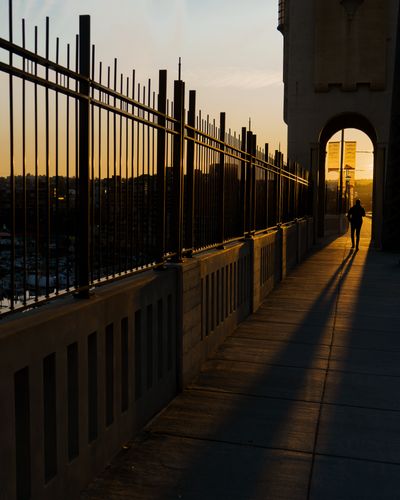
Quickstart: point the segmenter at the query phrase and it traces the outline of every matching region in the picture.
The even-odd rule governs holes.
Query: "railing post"
[[[265,222],[265,227],[268,228],[269,224],[269,170],[267,169],[265,173]],[[269,151],[269,147],[268,143],[265,143],[264,149],[264,153],[266,166],[268,165],[269,161],[269,157],[268,155]]]
[[[242,127],[241,136],[241,155],[242,159],[241,164],[241,176],[240,191],[242,211],[242,219],[241,224],[242,230],[242,234],[245,234],[246,230],[246,220],[248,207],[246,201],[247,203],[246,192],[246,178],[247,180],[246,171],[246,137],[247,133],[246,131],[246,127]]]
[[[189,127],[187,133],[188,138],[187,143],[187,154],[186,158],[187,172],[187,196],[186,221],[185,248],[189,250],[189,256],[192,256],[194,245],[194,202],[195,198],[194,193],[195,189],[194,180],[194,159],[195,145],[194,141],[195,137],[195,131],[194,133],[196,114],[196,92],[192,89],[189,93],[188,125]]]
[[[14,89],[12,72],[9,76],[9,116],[10,138],[9,146],[10,164],[10,174],[9,179],[10,183],[9,187],[10,191],[10,215],[11,245],[10,252],[11,266],[10,287],[11,291],[10,298],[10,303],[11,309],[14,309],[15,294],[16,290],[15,283],[16,279],[15,274],[15,262],[16,252],[15,247],[16,225],[16,213],[15,182],[15,168],[14,145]],[[9,39],[10,43],[13,43],[13,25],[12,0],[9,0]],[[13,66],[13,51],[9,50],[9,62],[10,66]]]
[[[173,213],[172,229],[173,233],[173,250],[175,254],[174,260],[177,262],[182,262],[183,236],[183,198],[184,194],[183,183],[183,155],[185,127],[184,122],[184,100],[185,84],[181,79],[174,82],[174,117],[175,121],[174,130],[176,134],[174,135],[173,148]]]
[[[246,145],[247,160],[246,183],[246,226],[245,228],[246,236],[250,236],[251,232],[251,224],[253,207],[252,192],[253,163],[252,152],[252,147],[253,143],[252,138],[252,132],[247,130]]]
[[[279,168],[277,179],[277,185],[276,189],[277,193],[276,206],[276,221],[278,224],[282,222],[281,217],[281,186],[282,166],[281,155],[279,151],[275,149],[275,156],[274,160],[275,166]]]
[[[294,215],[297,219],[300,215],[301,217],[301,212],[299,209],[299,203],[300,199],[299,192],[299,184],[298,180],[299,174],[299,170],[297,162],[294,163],[295,184],[294,206]]]
[[[283,153],[279,152],[279,159],[280,191],[280,221],[284,223],[284,217],[285,213],[284,208],[285,197],[287,197],[287,183],[284,178],[283,179],[282,173],[284,169],[284,158]]]
[[[79,73],[81,78],[79,82],[79,91],[82,96],[79,101],[79,159],[78,172],[79,178],[78,217],[78,243],[77,247],[78,271],[78,296],[84,298],[89,297],[90,243],[89,239],[90,231],[89,223],[90,217],[89,173],[89,149],[90,137],[89,133],[90,127],[89,119],[90,113],[90,104],[89,97],[90,87],[89,83],[90,71],[90,16],[86,15],[79,16]]]
[[[219,200],[219,213],[218,215],[219,219],[219,239],[222,246],[224,244],[225,236],[225,164],[225,156],[224,152],[225,146],[225,139],[226,117],[225,113],[221,111],[220,116],[220,127],[219,140],[224,143],[219,145],[221,152],[219,155],[219,183],[220,187]]]
[[[255,161],[252,164],[252,179],[251,188],[252,210],[251,225],[250,230],[253,235],[256,230],[257,203],[256,184],[257,171],[256,169],[257,167]],[[252,136],[251,153],[256,159],[257,156],[257,137],[254,133]]]
[[[158,217],[158,253],[157,260],[162,263],[165,259],[166,247],[166,160],[165,156],[166,142],[166,132],[165,128],[166,124],[167,86],[167,70],[159,70],[159,87],[157,108],[159,113],[158,118],[158,124],[160,127],[157,132],[157,187],[158,195],[157,199],[158,205],[157,209]]]

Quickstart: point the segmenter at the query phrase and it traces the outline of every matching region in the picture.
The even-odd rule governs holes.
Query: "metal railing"
[[[237,135],[227,131],[225,114],[221,113],[218,125],[196,111],[196,92],[191,90],[186,104],[185,82],[175,80],[173,100],[167,100],[167,71],[160,70],[157,94],[149,81],[146,87],[135,82],[135,70],[128,78],[118,73],[116,58],[112,69],[96,62],[95,47],[90,44],[90,17],[82,16],[74,50],[67,44],[65,65],[60,64],[60,43],[56,38],[55,61],[49,59],[50,38],[48,18],[46,24],[45,56],[38,54],[38,33],[35,27],[34,50],[27,50],[25,39],[25,22],[22,20],[22,46],[13,43],[12,1],[9,1],[9,40],[0,38],[0,83],[6,90],[8,109],[1,131],[1,144],[8,146],[1,150],[0,175],[0,304],[2,313],[28,308],[69,292],[86,298],[91,287],[146,269],[164,264],[168,260],[179,261],[185,256],[263,231],[276,225],[307,215],[309,199],[308,172],[296,164],[284,164],[282,154],[269,155],[267,144],[262,152],[256,145],[256,136],[245,128]]]

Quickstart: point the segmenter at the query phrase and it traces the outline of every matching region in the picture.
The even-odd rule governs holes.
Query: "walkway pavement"
[[[341,237],[313,254],[274,291],[257,312],[241,325],[204,366],[199,378],[118,455],[109,468],[82,495],[83,499],[198,500],[307,500],[396,500],[400,499],[400,274],[399,255],[381,253],[369,248],[369,225],[366,220],[359,253],[350,252],[349,236]]]

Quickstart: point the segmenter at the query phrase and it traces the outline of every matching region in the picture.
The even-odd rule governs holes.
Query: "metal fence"
[[[9,39],[0,39],[0,84],[5,90],[8,104],[1,130],[0,179],[0,311],[4,313],[42,303],[60,294],[73,293],[86,298],[91,287],[146,269],[164,264],[168,260],[180,261],[185,256],[263,231],[285,222],[307,215],[309,195],[308,173],[297,164],[284,164],[281,153],[269,154],[267,144],[262,150],[256,146],[256,136],[245,128],[237,135],[227,130],[225,114],[221,112],[218,123],[202,116],[196,109],[196,93],[192,90],[186,94],[184,81],[175,80],[173,101],[167,99],[167,71],[160,70],[157,93],[153,90],[151,81],[145,86],[135,82],[135,70],[127,78],[118,73],[117,59],[112,67],[103,68],[101,61],[96,63],[95,48],[90,42],[90,17],[81,15],[75,47],[66,47],[66,64],[60,64],[60,43],[56,38],[55,60],[50,60],[49,20],[46,21],[45,56],[38,54],[38,32],[35,28],[34,49],[29,51],[25,42],[25,22],[22,20],[22,45],[13,43],[12,0],[9,2]]]

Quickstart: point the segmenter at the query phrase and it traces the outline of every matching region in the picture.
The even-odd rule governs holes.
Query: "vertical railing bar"
[[[160,114],[158,116],[158,123],[162,129],[157,129],[157,190],[158,194],[157,199],[157,210],[158,232],[157,245],[159,252],[157,259],[160,263],[164,261],[166,250],[166,128],[166,116],[167,74],[167,70],[159,70],[159,86],[157,108]]]
[[[280,223],[279,218],[279,167],[278,156],[278,152],[279,151],[275,150],[274,157],[274,166],[278,167],[278,172],[274,172],[275,184],[275,224],[279,224]]]
[[[147,185],[148,183],[146,201],[147,233],[146,264],[148,264],[150,256],[152,253],[150,249],[151,241],[150,237],[152,230],[152,208],[151,199],[152,183],[150,175],[150,127],[146,125],[147,135],[147,142],[146,146],[147,154]],[[147,98],[147,104],[150,108],[151,90],[151,81],[152,80],[148,79]],[[149,122],[150,116],[149,111],[146,116]],[[144,97],[144,102],[146,103],[145,95]]]
[[[142,192],[142,201],[143,199],[142,208],[141,218],[142,228],[143,248],[142,257],[142,261],[141,265],[143,266],[146,264],[146,260],[148,247],[148,235],[147,228],[145,225],[145,214],[147,214],[147,209],[146,184],[146,161],[145,157],[146,145],[146,130],[145,125],[146,124],[142,123],[142,141],[141,145],[142,151],[142,173],[143,177]],[[146,100],[146,88],[143,84],[142,93],[142,103],[145,104]],[[143,119],[145,115],[144,109],[141,113]]]
[[[197,214],[198,216],[199,194],[199,168],[198,155],[199,145],[194,143],[193,148],[193,201],[192,224],[192,252],[198,243],[199,229],[197,222],[198,221]],[[196,114],[194,114],[194,127],[198,130],[197,119]],[[194,138],[197,139],[198,135],[194,132]],[[189,101],[190,99],[190,93],[189,95]]]
[[[103,243],[104,239],[102,239],[103,232],[102,221],[103,197],[102,195],[103,189],[102,168],[101,170],[102,162],[102,111],[100,107],[98,109],[98,216],[98,241],[97,245],[98,249],[97,254],[98,254],[97,258],[98,270],[97,277],[99,281],[103,274],[102,265],[103,267]],[[99,61],[99,80],[100,86],[102,83],[102,63],[103,62]]]
[[[251,228],[252,210],[253,209],[251,196],[251,192],[253,169],[253,164],[251,150],[252,152],[252,132],[247,130],[246,145],[247,160],[246,177],[246,205],[247,209],[246,214],[246,235],[249,236],[251,232]]]
[[[252,171],[251,194],[252,204],[251,231],[253,235],[257,227],[256,226],[257,204],[256,181],[257,174],[258,168],[257,164],[254,161]],[[257,158],[257,137],[254,133],[252,136],[252,150],[251,152],[254,157]]]
[[[289,214],[289,219],[292,220],[294,216],[293,203],[294,189],[294,185],[292,177],[288,182],[289,186],[289,191],[290,195],[289,200],[289,208],[288,210]],[[288,169],[290,173],[292,173],[292,169],[293,167],[292,162],[288,160]]]
[[[79,198],[75,198],[74,210],[75,214],[74,222],[75,236],[76,241],[75,248],[75,260],[74,264],[75,272],[75,288],[79,289],[79,262],[80,258],[79,253],[79,205]],[[75,192],[79,193],[79,128],[78,101],[79,99],[75,98],[75,121],[74,125],[75,133]],[[77,74],[79,71],[79,35],[76,35],[75,44],[75,70]],[[78,92],[79,88],[79,83],[77,78],[75,81],[75,91]]]
[[[79,285],[79,296],[86,299],[89,295],[90,259],[90,230],[89,226],[90,222],[90,200],[89,183],[90,161],[90,87],[89,83],[90,73],[90,16],[85,15],[79,17],[79,73],[83,78],[79,84],[79,91],[87,99],[81,99],[79,103],[79,198],[79,272],[78,287]]]
[[[125,118],[125,232],[124,236],[125,244],[125,273],[130,269],[128,254],[129,254],[129,245],[128,241],[129,229],[129,220],[130,216],[129,211],[129,139],[128,141],[129,133],[129,128],[130,120],[127,118]],[[129,76],[126,79],[126,96],[129,97]],[[126,106],[126,110],[128,113],[128,103]]]
[[[295,161],[291,162],[292,166],[292,173],[294,176],[294,178],[292,178],[293,193],[292,200],[292,206],[291,210],[292,216],[293,219],[297,219],[296,202],[297,192],[297,174],[296,176],[297,171]]]
[[[210,148],[209,151],[210,158],[209,165],[209,169],[214,164],[213,180],[211,194],[211,200],[212,206],[214,210],[213,219],[213,229],[211,237],[210,242],[214,242],[218,240],[218,215],[215,211],[219,208],[217,202],[217,196],[218,170],[215,151]],[[210,118],[207,114],[208,129],[209,135],[213,137],[215,136],[215,120],[212,122],[210,122]],[[213,141],[209,140],[209,145],[213,145]]]
[[[197,222],[197,241],[195,240],[196,249],[204,245],[204,222],[205,224],[203,206],[204,208],[204,195],[205,191],[204,187],[203,164],[203,149],[204,149],[202,145],[196,145],[197,157],[197,167],[198,173],[196,178],[200,180],[197,184],[196,195],[197,200],[196,203],[196,208],[197,210],[195,214]],[[201,110],[199,110],[197,118],[197,129],[201,131]]]
[[[282,174],[282,172],[285,168],[284,167],[284,161],[283,156],[281,152],[279,152],[280,177],[281,179],[280,200],[281,220],[282,222],[286,222],[284,219],[285,214],[283,208],[284,210],[285,193],[286,195],[287,186],[287,182]]]
[[[214,195],[214,191],[215,179],[211,183],[211,165],[213,158],[213,152],[208,146],[206,152],[206,166],[210,180],[208,188],[208,201],[210,208],[211,206],[210,212],[211,218],[209,226],[209,230],[207,238],[207,244],[215,240],[215,212]],[[211,135],[211,125],[209,120],[209,116],[208,114],[205,123],[206,131],[207,135]],[[207,146],[209,145],[211,144],[211,139],[206,141]]]
[[[107,149],[106,147],[107,155],[106,178],[106,189],[107,193],[106,202],[105,228],[106,236],[106,276],[108,277],[110,274],[110,262],[111,258],[110,253],[110,244],[111,246],[110,237],[110,221],[111,217],[110,210],[110,193],[111,189],[110,176],[110,112],[107,108],[107,118],[106,122],[107,128]],[[108,66],[107,71],[107,87],[110,88],[111,70],[110,66]],[[107,93],[107,104],[110,105],[110,95],[111,94]]]
[[[50,248],[51,232],[50,209],[50,168],[49,145],[50,140],[49,133],[49,90],[46,85],[45,94],[45,149],[46,193],[46,248],[45,253],[46,257],[46,297],[49,297],[50,289]],[[46,17],[45,46],[45,56],[46,60],[49,60],[49,17]],[[46,66],[45,75],[46,83],[49,79],[49,70]]]
[[[209,168],[209,156],[210,152],[208,146],[208,138],[204,142],[205,144],[203,156],[205,173],[207,174],[206,194],[205,195],[206,205],[205,205],[208,209],[208,219],[209,223],[205,227],[205,243],[208,244],[210,239],[210,237],[212,230],[212,223],[211,219],[212,213],[211,199],[210,198],[211,184]],[[206,119],[203,118],[203,130],[208,134]]]
[[[219,155],[219,162],[218,160],[220,174],[219,177],[219,229],[218,241],[223,245],[225,240],[225,155],[222,151]],[[225,150],[226,132],[225,134],[226,122],[226,114],[221,111],[220,116],[219,139],[224,144],[220,144],[220,148],[223,152]],[[217,194],[217,201],[218,199],[218,192]]]
[[[205,140],[206,146],[204,154],[205,156],[205,168],[207,172],[208,176],[207,195],[207,207],[209,207],[209,223],[206,227],[207,231],[206,238],[206,244],[208,244],[212,241],[212,237],[214,229],[213,219],[214,217],[212,201],[212,187],[210,171],[210,164],[211,152],[208,146],[210,142],[207,138],[206,142]],[[204,128],[208,136],[209,132],[209,124],[207,119],[204,119]]]
[[[190,251],[189,255],[192,255],[194,244],[194,206],[195,196],[194,173],[194,156],[195,146],[194,141],[190,140],[195,138],[195,134],[194,130],[190,129],[187,132],[188,137],[187,144],[187,155],[186,159],[187,165],[187,204],[185,212],[186,224],[186,235],[185,248]],[[193,90],[189,90],[188,126],[195,128],[196,98],[196,92]]]
[[[281,159],[279,151],[275,150],[275,163],[279,170],[278,174],[277,183],[277,222],[279,225],[282,221],[281,203],[282,179],[282,168]]]
[[[141,260],[139,258],[139,254],[141,254],[142,247],[141,242],[142,238],[140,210],[139,204],[140,194],[140,132],[142,126],[140,122],[137,122],[136,129],[136,168],[137,172],[136,193],[136,248],[137,264],[138,268],[141,264]],[[137,98],[140,103],[141,87],[139,81],[137,87]],[[138,110],[138,114],[140,115],[141,110]]]
[[[55,262],[56,294],[58,294],[60,289],[59,272],[59,195],[60,197],[59,188],[59,126],[58,128],[59,120],[59,94],[56,89],[55,98],[55,168],[55,193],[56,197],[55,202],[55,212],[54,223],[55,233],[56,255]],[[59,39],[57,36],[56,41],[56,64],[59,64]],[[59,74],[57,70],[56,75],[56,83],[59,84]]]
[[[135,132],[135,121],[132,117],[131,134],[131,183],[130,181],[131,188],[131,225],[130,229],[131,233],[131,246],[130,244],[131,252],[130,258],[131,266],[133,266],[134,248],[134,234],[135,214],[134,210],[135,204],[135,198],[134,187],[135,183],[134,164],[135,146],[134,142]],[[135,70],[132,70],[132,100],[134,100],[135,92]],[[132,116],[134,116],[134,106],[132,103],[131,110]]]
[[[294,172],[295,176],[294,185],[294,208],[293,206],[294,212],[294,216],[297,220],[298,219],[300,215],[298,201],[299,203],[299,186],[300,188],[299,179],[299,172],[298,168],[297,163],[294,163]]]
[[[66,97],[66,211],[69,222],[70,218],[70,187],[69,182],[70,170],[69,145],[70,111],[70,98],[68,94]],[[67,254],[66,265],[67,263],[66,273],[67,291],[70,287],[70,240],[70,224],[68,224],[67,245]],[[70,44],[67,44],[67,68],[70,69]],[[66,85],[69,89],[69,75],[66,78]]]
[[[144,130],[144,124],[139,122],[138,125],[137,150],[138,160],[138,200],[137,198],[138,208],[138,246],[140,257],[138,260],[139,266],[143,266],[143,256],[145,247],[144,224],[143,220],[144,198],[143,190],[144,188],[143,152],[144,148],[143,144]],[[142,94],[142,87],[138,82],[138,101],[141,102]],[[138,116],[143,117],[143,110],[138,108]]]
[[[202,144],[200,153],[201,165],[202,178],[206,179],[202,187],[202,199],[201,210],[200,214],[202,219],[202,246],[205,246],[207,242],[207,237],[208,233],[206,229],[206,220],[207,222],[207,226],[209,226],[209,220],[207,219],[208,215],[205,209],[206,205],[208,209],[209,214],[211,207],[207,204],[208,198],[209,176],[205,177],[207,173],[208,175],[206,162],[207,160],[207,150],[206,145],[207,141],[202,138]],[[204,118],[202,118],[202,113],[199,109],[199,127],[201,131],[204,131]]]
[[[196,208],[195,217],[198,222],[197,226],[197,230],[194,236],[197,236],[197,241],[195,238],[195,248],[203,247],[204,234],[203,236],[204,216],[203,212],[204,200],[204,190],[203,171],[202,156],[203,148],[200,144],[196,145],[196,150],[197,168],[198,172],[196,175],[196,179],[201,179],[201,181],[197,183],[196,192]],[[201,131],[201,111],[199,108],[198,114],[196,118],[196,128]]]
[[[174,82],[174,107],[175,131],[179,133],[174,136],[174,144],[173,148],[174,152],[173,164],[174,174],[173,172],[174,186],[174,214],[173,218],[174,230],[174,242],[175,260],[179,262],[182,260],[182,255],[183,217],[183,165],[184,129],[184,100],[185,84],[181,79]]]
[[[142,181],[141,185],[142,189],[141,222],[142,245],[142,249],[143,247],[141,266],[144,266],[146,262],[147,250],[147,234],[148,236],[147,229],[145,223],[145,215],[147,212],[147,199],[145,195],[146,191],[146,179],[145,175],[146,169],[145,155],[146,147],[146,130],[145,125],[146,124],[142,123],[141,130],[141,144],[140,144],[142,156],[141,157],[141,163]],[[146,86],[142,85],[141,103],[145,104],[146,100]],[[144,118],[145,116],[145,111],[141,109],[141,117]]]
[[[267,229],[269,226],[269,173],[267,170],[265,173],[265,214],[266,212],[265,221],[265,228]],[[268,156],[269,144],[265,142],[264,149],[264,159],[265,163],[268,163]]]
[[[116,273],[116,268],[117,236],[117,170],[117,114],[113,112],[113,179],[113,244],[112,267],[112,276],[115,277]],[[117,89],[117,58],[114,58],[114,73],[113,90],[116,91]],[[114,94],[113,104],[116,109],[116,98]]]
[[[212,183],[211,200],[212,206],[214,209],[213,226],[213,230],[210,242],[217,241],[218,237],[218,233],[217,224],[218,216],[216,212],[217,206],[217,200],[216,195],[217,197],[216,189],[217,181],[215,173],[216,173],[214,169],[214,182]],[[216,164],[216,157],[214,149],[209,149],[210,155],[210,168],[213,163]],[[213,125],[208,116],[208,129],[210,136],[214,136],[215,133]],[[208,142],[210,145],[214,144],[212,140]]]
[[[39,177],[39,166],[38,143],[38,93],[37,84],[35,80],[34,87],[34,144],[35,166],[35,239],[35,301],[37,301],[39,296],[39,229]],[[36,25],[35,27],[34,36],[35,54],[37,54],[38,48],[38,30]],[[34,66],[35,76],[37,76],[37,64],[35,61]]]
[[[95,143],[94,110],[94,106],[90,103],[90,143],[91,171],[89,181],[90,218],[90,222],[89,226],[90,230],[89,253],[90,257],[90,283],[94,283],[95,264],[94,255],[95,233],[95,148],[94,141]],[[90,65],[91,63],[91,81],[94,82],[95,72],[95,45],[92,43],[92,51]],[[89,92],[92,99],[94,98],[94,88],[90,83],[89,88]]]
[[[10,288],[11,292],[10,297],[10,306],[11,310],[14,309],[15,279],[15,198],[15,194],[14,147],[14,96],[13,77],[11,73],[9,76],[9,93],[10,97],[9,101],[10,123],[10,204],[10,209],[11,222],[10,220],[11,240],[10,265],[11,271]],[[13,41],[13,25],[12,4],[12,0],[9,0],[9,39],[12,44]],[[11,67],[13,64],[13,53],[10,49],[9,56],[9,63]]]
[[[240,147],[242,152],[241,154],[242,158],[241,165],[241,195],[242,217],[242,222],[241,235],[244,235],[246,232],[246,224],[248,207],[247,205],[246,190],[247,180],[246,182],[247,177],[246,173],[247,171],[246,164],[247,166],[246,143],[247,132],[246,127],[242,127],[241,132],[241,143]]]
[[[207,175],[206,181],[204,187],[203,199],[202,212],[206,217],[207,223],[203,225],[203,245],[206,245],[208,242],[208,237],[211,230],[211,225],[210,216],[212,212],[212,209],[209,202],[209,195],[210,179],[208,170],[207,165],[208,156],[207,139],[203,139],[202,154],[202,168],[205,176]],[[202,131],[206,131],[205,120],[204,118],[200,118],[200,126]]]
[[[295,182],[296,187],[295,192],[295,208],[296,212],[295,213],[295,217],[298,218],[303,216],[302,212],[300,208],[301,197],[300,190],[299,175],[300,177],[299,166],[297,162],[295,164],[295,175],[296,173]]]
[[[151,187],[152,197],[151,210],[152,246],[152,262],[157,261],[158,256],[157,253],[158,252],[157,245],[157,228],[156,221],[157,213],[155,209],[157,205],[156,196],[156,186],[157,182],[156,177],[156,168],[155,145],[155,128],[152,126],[151,131],[152,140],[151,138],[151,159],[152,171],[151,180],[152,178]],[[152,109],[156,110],[156,94],[154,90],[152,93]],[[154,123],[156,119],[154,115],[152,115],[152,120]]]
[[[207,213],[208,221],[207,219],[208,224],[204,225],[204,244],[207,244],[209,240],[209,236],[212,230],[210,217],[212,213],[212,209],[209,196],[210,190],[210,177],[208,169],[208,160],[209,154],[208,143],[208,139],[203,139],[204,146],[203,147],[203,165],[204,175],[207,175],[207,180],[205,185],[204,196],[203,213]],[[208,132],[207,130],[205,118],[201,118],[201,125],[202,131]],[[205,211],[205,206],[207,208]]]
[[[23,296],[23,305],[26,305],[27,291],[27,196],[26,173],[26,81],[24,77],[22,80],[22,164],[23,172],[22,177],[23,185],[22,189],[23,193],[23,280],[22,284]],[[25,50],[26,46],[25,27],[25,19],[22,19],[22,45]],[[27,67],[25,56],[23,59],[23,73],[27,71]]]
[[[117,180],[118,180],[118,227],[117,233],[118,237],[117,241],[121,243],[122,233],[122,161],[123,139],[123,119],[122,114],[120,114],[119,121],[119,157],[118,161],[119,165]],[[121,275],[122,271],[122,249],[119,243],[118,245],[118,274]],[[123,75],[121,72],[120,79],[120,93],[123,94]],[[120,109],[123,109],[123,103],[120,99]]]
[[[211,203],[211,181],[209,167],[209,159],[210,151],[208,147],[209,141],[207,138],[204,142],[205,143],[204,152],[204,168],[207,175],[206,193],[205,194],[206,206],[208,210],[209,217],[208,219],[209,223],[205,227],[205,243],[208,244],[210,240],[210,236],[212,233],[213,228],[212,227],[212,222],[211,218],[213,214],[213,209]],[[203,129],[208,135],[208,128],[207,124],[206,119],[203,118]]]
[[[170,190],[166,187],[172,184],[172,167],[173,163],[172,159],[172,148],[173,140],[172,136],[168,132],[172,126],[170,122],[167,122],[165,125],[166,134],[165,143],[165,166],[169,165],[169,171],[166,170],[165,179],[165,193],[164,197],[165,203],[164,234],[165,244],[165,254],[172,250],[171,249],[171,201],[170,203],[171,197]],[[167,97],[166,102],[166,117],[171,116],[169,112],[169,101]],[[169,173],[167,176],[167,171]],[[167,79],[167,73],[166,76]]]
[[[217,168],[217,175],[216,182],[214,186],[215,205],[219,212],[219,197],[220,181],[218,169],[220,164],[219,161],[219,152],[214,151],[213,155],[214,159],[214,163],[216,164]],[[218,213],[215,220],[216,226],[215,242],[219,242],[220,238],[219,231],[219,215]],[[213,121],[213,136],[218,138],[220,134],[220,128],[216,125],[215,118]]]
[[[195,219],[197,223],[195,226],[195,237],[194,244],[196,249],[203,245],[203,226],[204,218],[202,210],[203,204],[204,184],[203,177],[202,154],[202,147],[199,143],[195,145],[196,156],[196,160],[197,172],[195,172],[195,184],[196,188],[195,201]],[[197,130],[200,130],[200,121],[201,111],[200,109],[196,118],[196,126]],[[202,138],[199,135],[198,138]]]

